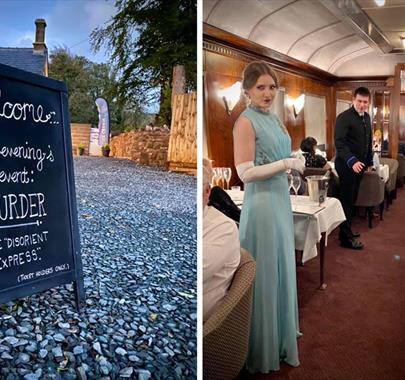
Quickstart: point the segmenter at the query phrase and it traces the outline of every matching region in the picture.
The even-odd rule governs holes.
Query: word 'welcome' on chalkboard
[[[76,300],[79,310],[84,302],[84,292],[78,228],[68,105],[67,87],[64,83],[16,69],[0,64],[0,304],[28,295],[70,282],[75,282]]]

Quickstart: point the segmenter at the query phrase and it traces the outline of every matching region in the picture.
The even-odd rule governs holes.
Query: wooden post
[[[326,131],[326,149],[328,157],[334,157],[336,152],[335,148],[334,139],[334,134],[336,118],[337,117],[336,112],[337,99],[336,88],[335,86],[331,86],[328,94],[326,100],[326,110],[327,114]]]
[[[186,80],[185,67],[182,65],[177,65],[173,67],[172,92],[171,99],[171,103],[173,108],[174,97],[175,95],[185,93],[185,84]]]
[[[390,119],[389,130],[389,153],[390,157],[396,159],[398,154],[399,136],[399,110],[400,106],[401,86],[401,70],[405,70],[405,64],[397,64],[395,68],[394,88],[391,94]]]

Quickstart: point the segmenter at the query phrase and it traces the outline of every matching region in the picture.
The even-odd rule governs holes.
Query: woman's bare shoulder
[[[240,115],[234,124],[233,133],[246,133],[253,132],[253,127],[251,121],[246,116],[242,115]]]

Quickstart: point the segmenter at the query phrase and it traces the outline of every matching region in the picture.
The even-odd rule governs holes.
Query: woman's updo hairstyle
[[[255,85],[258,79],[262,75],[270,75],[273,79],[275,83],[276,87],[278,87],[278,80],[276,75],[273,69],[266,62],[262,61],[253,61],[247,65],[243,72],[242,87],[244,91],[249,90]]]
[[[315,149],[313,148],[317,145],[317,141],[315,138],[311,137],[307,137],[301,142],[300,147],[300,148],[303,152],[315,154]]]

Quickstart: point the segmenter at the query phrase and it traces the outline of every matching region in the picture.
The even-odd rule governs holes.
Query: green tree
[[[49,77],[63,81],[67,84],[69,95],[69,105],[71,122],[98,124],[98,113],[95,101],[98,97],[105,98],[109,104],[110,124],[111,130],[120,130],[124,128],[125,109],[130,108],[125,100],[120,97],[118,93],[118,86],[116,73],[110,69],[109,65],[105,64],[97,64],[90,61],[84,57],[73,55],[69,52],[67,48],[57,48],[51,52],[50,56],[49,73]]]
[[[138,103],[159,100],[163,113],[160,118],[161,121],[168,122],[171,115],[167,108],[168,97],[171,92],[167,88],[167,84],[171,87],[173,67],[178,64],[184,65],[186,70],[186,85],[188,90],[196,89],[196,49],[197,39],[196,0],[116,0],[117,13],[106,27],[96,29],[92,34],[92,43],[96,52],[103,44],[112,51],[112,61],[119,75],[118,84],[118,92],[121,97],[135,99]],[[161,90],[156,92],[157,86]]]
[[[172,92],[171,83],[167,82],[166,82],[163,88],[162,95],[162,99],[160,106],[159,118],[159,122],[162,124],[170,125],[171,117],[171,98]]]
[[[91,73],[92,69],[92,63],[84,57],[72,55],[67,48],[57,48],[51,52],[50,56],[49,71],[49,77],[55,79],[63,81],[67,84],[69,96],[69,105],[70,117],[72,122],[87,123],[97,123],[97,111],[90,88],[92,83]]]

